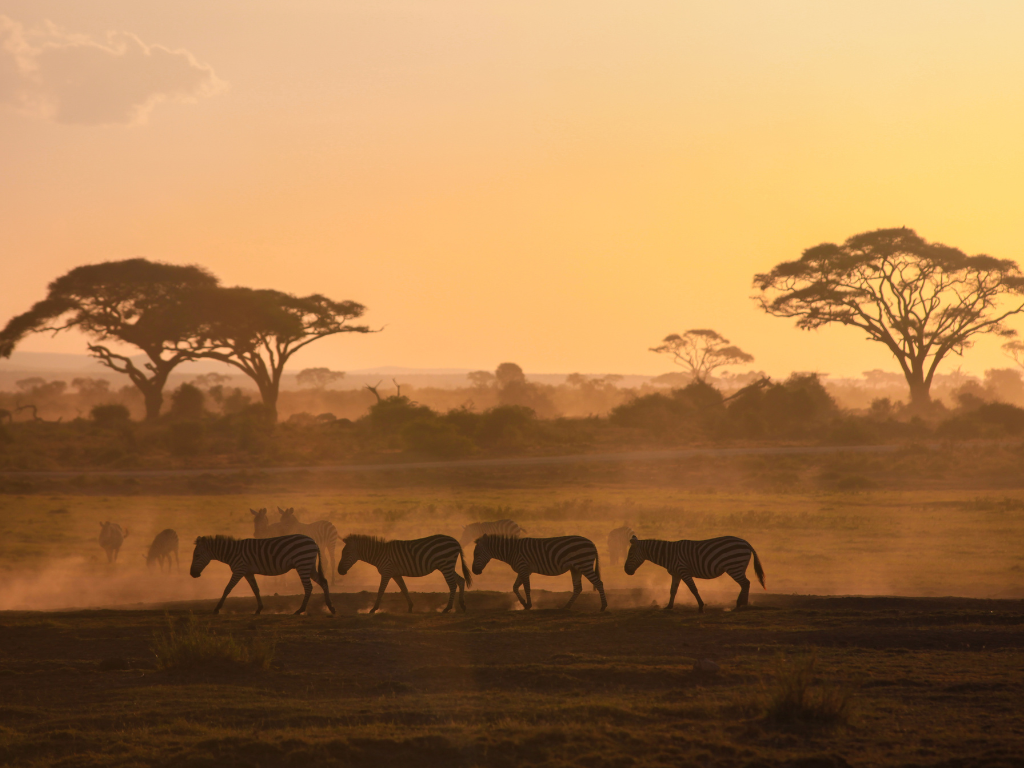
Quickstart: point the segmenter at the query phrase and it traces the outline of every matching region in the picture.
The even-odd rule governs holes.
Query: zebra
[[[149,568],[155,559],[163,572],[163,561],[166,557],[168,572],[170,568],[171,554],[173,552],[176,565],[180,570],[180,563],[178,557],[178,551],[179,541],[177,533],[171,529],[166,529],[157,534],[150,547],[148,554],[143,556]]]
[[[484,535],[477,539],[472,571],[479,576],[492,557],[510,565],[518,575],[512,589],[522,605],[528,610],[532,607],[530,577],[532,573],[554,576],[570,571],[573,584],[573,595],[563,609],[570,609],[582,590],[581,576],[586,576],[601,597],[601,611],[605,610],[607,602],[601,578],[598,552],[592,541],[581,536],[568,536],[548,538],[516,538],[494,535]],[[524,587],[526,599],[520,596],[519,589],[521,583]]]
[[[413,540],[387,540],[377,537],[353,534],[343,538],[344,546],[338,566],[338,573],[344,576],[357,561],[361,560],[377,567],[381,580],[376,601],[370,613],[377,612],[388,583],[394,579],[408,603],[408,612],[412,612],[413,604],[403,577],[423,577],[438,569],[442,574],[450,590],[448,604],[443,613],[452,610],[457,587],[459,594],[459,606],[465,613],[464,592],[466,587],[472,585],[472,580],[461,545],[452,537],[440,534]],[[456,573],[455,564],[458,557],[462,558],[462,577]]]
[[[261,539],[236,539],[232,537],[219,535],[215,536],[201,536],[196,539],[190,575],[197,579],[212,559],[224,562],[231,567],[232,575],[213,613],[218,614],[228,595],[241,578],[245,578],[251,586],[257,602],[257,616],[264,608],[254,574],[281,575],[294,568],[298,573],[304,589],[304,598],[301,606],[294,614],[300,614],[305,611],[312,591],[311,579],[320,585],[324,593],[325,604],[333,615],[336,611],[331,603],[328,584],[322,570],[322,562],[318,568],[319,549],[312,539],[304,535],[292,535]]]
[[[486,522],[476,522],[465,526],[463,531],[459,538],[460,543],[464,546],[487,534],[494,534],[514,538],[518,538],[525,534],[526,530],[510,519],[503,519],[498,521]]]
[[[634,531],[627,525],[624,525],[611,531],[608,535],[608,544],[610,565],[614,567],[620,562],[624,562],[628,553],[630,541],[635,535]]]
[[[704,613],[704,605],[693,579],[714,579],[727,572],[742,588],[737,601],[737,608],[747,605],[750,583],[745,573],[752,554],[755,573],[762,587],[766,589],[764,572],[757,554],[748,542],[740,538],[728,536],[699,541],[682,540],[678,541],[668,541],[652,539],[640,540],[633,536],[630,541],[630,548],[624,567],[626,575],[632,575],[646,559],[665,568],[672,577],[669,602],[665,610],[672,609],[680,580],[684,581],[697,600],[699,613]]]
[[[253,520],[254,526],[254,538],[261,539],[276,537],[287,535],[290,533],[284,523],[280,522],[271,524],[268,517],[266,508],[262,508],[258,511],[250,508],[250,513],[254,516]]]
[[[296,517],[294,507],[283,511],[279,506],[277,511],[281,514],[280,523],[286,534],[302,533],[314,539],[320,548],[321,558],[325,552],[329,555],[329,560],[332,586],[335,582],[335,550],[339,537],[338,532],[334,524],[327,520],[320,520],[307,524],[300,522]]]
[[[109,563],[116,562],[120,548],[124,540],[129,534],[128,529],[122,529],[120,525],[108,521],[106,522],[100,522],[101,530],[98,541],[100,546],[105,552]]]

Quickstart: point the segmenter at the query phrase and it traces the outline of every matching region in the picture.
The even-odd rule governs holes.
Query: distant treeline
[[[238,389],[183,384],[172,392],[169,409],[156,420],[133,421],[126,401],[135,396],[131,387],[112,394],[106,386],[76,379],[71,393],[63,382],[43,382],[23,394],[0,394],[0,468],[116,467],[125,468],[174,464],[231,465],[308,464],[380,458],[395,454],[436,459],[535,452],[566,453],[731,441],[789,441],[851,445],[927,439],[999,438],[1024,434],[1024,408],[996,399],[995,391],[978,380],[962,382],[950,407],[938,403],[927,419],[887,397],[875,398],[867,409],[842,409],[816,374],[794,374],[781,383],[762,377],[730,392],[700,380],[676,389],[619,390],[609,381],[577,381],[556,387],[529,383],[516,366],[490,378],[478,375],[474,386],[463,390],[435,390],[451,399],[439,408],[419,399],[427,390],[384,395],[378,388],[346,391],[317,390],[282,393],[316,409],[294,412],[279,424],[266,417],[265,406]],[[77,417],[57,422],[44,418],[41,406],[19,407],[13,402],[31,397],[42,403],[75,397]],[[568,418],[558,414],[559,397],[573,394],[606,414]],[[359,414],[353,419],[338,414],[346,404]],[[1024,388],[1019,375],[1012,371],[1018,388]],[[990,387],[1001,376],[988,376]]]

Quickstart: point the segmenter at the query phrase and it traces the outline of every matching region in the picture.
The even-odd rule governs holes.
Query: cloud
[[[49,23],[38,29],[28,29],[8,17],[0,15],[0,102],[23,113],[65,124],[88,125],[144,123],[154,106],[163,101],[192,102],[221,90],[226,84],[217,77],[210,66],[199,62],[187,51],[146,44],[131,32],[109,32],[103,40],[68,33]]]

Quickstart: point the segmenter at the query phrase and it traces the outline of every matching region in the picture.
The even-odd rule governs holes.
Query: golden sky
[[[344,371],[381,365],[488,368],[513,360],[532,372],[662,373],[672,365],[647,350],[669,333],[710,326],[756,356],[756,367],[780,377],[796,369],[851,376],[870,368],[899,369],[887,352],[848,328],[799,333],[789,321],[766,316],[750,301],[752,276],[815,245],[879,227],[904,226],[967,251],[1024,261],[1024,2],[685,2],[373,0],[223,1],[0,0],[0,209],[2,213],[0,323],[44,296],[47,282],[79,264],[133,257],[205,265],[225,282],[362,301],[381,334],[319,341],[296,358],[293,368],[324,364]],[[1008,365],[995,341],[984,341],[952,365],[975,371]],[[21,350],[83,352],[82,339],[37,336]]]

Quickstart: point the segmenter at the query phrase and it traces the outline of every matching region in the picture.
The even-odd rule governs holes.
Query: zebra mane
[[[363,534],[350,534],[342,539],[342,541],[345,545],[351,542],[359,543],[376,544],[386,544],[387,540],[382,537]]]
[[[214,536],[200,536],[196,538],[195,545],[197,545],[201,542],[210,543],[221,541],[231,542],[237,540],[233,537],[219,534]]]
[[[486,544],[499,544],[503,542],[517,542],[521,540],[519,538],[500,534],[484,534],[475,540],[474,544],[486,540]]]

